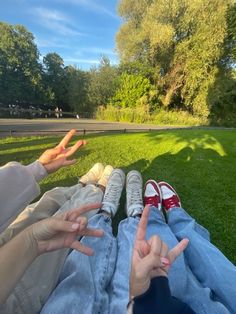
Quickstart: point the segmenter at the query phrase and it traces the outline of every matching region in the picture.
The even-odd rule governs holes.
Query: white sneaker
[[[104,187],[106,187],[107,186],[108,180],[113,170],[113,167],[111,165],[107,165],[104,170],[102,174],[100,179],[98,180],[98,184]]]
[[[124,186],[125,178],[125,173],[120,169],[114,169],[109,177],[104,196],[102,203],[102,205],[101,210],[106,212],[109,213],[113,218],[116,213],[118,209],[120,197]]]
[[[88,172],[79,179],[79,182],[86,184],[91,183],[96,184],[102,175],[104,168],[103,164],[99,163],[96,163]]]
[[[143,207],[142,191],[142,187],[143,181],[140,172],[136,171],[137,170],[133,170],[128,173],[126,180],[126,210],[127,216],[135,216],[141,214],[142,214],[144,206]]]

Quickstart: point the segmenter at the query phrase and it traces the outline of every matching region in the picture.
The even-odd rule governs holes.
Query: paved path
[[[13,135],[19,135],[26,134],[24,135],[35,134],[49,134],[53,132],[64,132],[73,128],[77,129],[78,131],[82,133],[86,130],[86,133],[107,131],[130,130],[145,130],[154,129],[152,130],[166,129],[166,127],[161,127],[153,125],[143,124],[124,123],[114,122],[101,121],[90,119],[36,119],[32,120],[24,119],[0,119],[0,136],[9,136],[10,132]]]
[[[84,129],[87,133],[109,131],[120,131],[124,130],[131,131],[154,130],[171,129],[179,129],[190,128],[188,127],[162,126],[158,126],[151,124],[145,124],[125,123],[113,122],[101,121],[90,119],[34,119],[30,120],[26,119],[0,119],[0,137],[3,137],[11,135],[16,136],[29,135],[52,134],[53,132],[64,133],[69,130],[73,128],[77,129],[79,133],[84,133]]]

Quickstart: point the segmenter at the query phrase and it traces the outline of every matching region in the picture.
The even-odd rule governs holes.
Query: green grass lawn
[[[80,176],[87,172],[94,163],[100,162],[123,168],[126,173],[130,170],[135,169],[141,171],[144,181],[150,178],[157,180],[165,180],[174,186],[181,197],[183,206],[196,220],[210,231],[212,242],[217,245],[230,260],[236,263],[236,173],[235,169],[236,163],[236,131],[209,130],[181,130],[179,131],[163,131],[133,134],[119,134],[89,135],[84,137],[88,142],[87,146],[81,149],[76,155],[78,160],[77,164],[69,168],[65,168],[48,177],[41,182],[42,193],[56,186],[69,186],[75,184]],[[0,140],[0,164],[2,165],[9,161],[15,160],[26,164],[33,161],[46,149],[58,143],[58,137],[27,137],[22,138],[9,138]],[[118,222],[125,217],[124,209],[125,196],[123,192],[120,210],[115,218],[115,230]]]

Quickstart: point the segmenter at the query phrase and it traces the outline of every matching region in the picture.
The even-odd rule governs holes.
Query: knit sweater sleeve
[[[39,195],[40,189],[37,181],[42,178],[46,175],[46,171],[40,163],[36,161],[32,164],[28,166],[24,166],[17,162],[10,162],[0,168],[0,233],[7,228],[7,227],[28,204],[35,198]]]

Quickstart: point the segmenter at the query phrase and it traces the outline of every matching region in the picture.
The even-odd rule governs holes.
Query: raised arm
[[[90,210],[95,209],[101,206],[101,204],[97,203],[84,206],[78,209],[73,210],[61,215],[57,215],[34,224],[23,231],[2,247],[0,249],[0,280],[1,284],[0,297],[0,303],[3,304],[14,287],[25,271],[38,255],[48,252],[63,248],[70,248],[78,250],[87,255],[93,255],[93,250],[92,249],[83,245],[77,240],[78,236],[82,236],[86,235],[91,236],[100,237],[104,234],[102,230],[92,229],[87,228],[87,219],[80,215]]]
[[[71,165],[75,163],[76,159],[69,159],[80,147],[86,144],[86,142],[82,140],[77,141],[73,146],[67,148],[67,146],[76,131],[71,129],[56,147],[47,150],[40,156],[38,160],[29,165],[24,166],[17,162],[11,162],[0,168],[0,232],[2,232],[16,217],[21,211],[39,195],[40,190],[38,182],[48,174],[54,172],[62,167]]]

